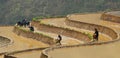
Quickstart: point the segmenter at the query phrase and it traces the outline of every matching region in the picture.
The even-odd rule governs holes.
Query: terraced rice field
[[[51,55],[52,58],[119,58],[120,56],[119,52],[120,52],[119,48],[120,49],[119,45],[120,47],[120,42],[118,41],[114,43],[100,45],[88,46],[75,47],[71,48],[66,48],[56,49],[50,52],[49,55]],[[13,43],[7,46],[1,47],[0,49],[0,53],[5,52],[9,53],[10,52],[26,50],[30,49],[41,48],[50,47],[49,45],[44,43],[40,41],[33,40],[32,38],[27,38],[22,36],[16,35],[13,31],[13,26],[2,26],[4,27],[0,27],[0,36],[3,36],[8,38],[12,40],[13,42]],[[116,30],[118,34],[119,32],[120,34],[120,24],[118,23],[111,22],[107,21],[100,20],[100,18],[101,14],[99,13],[97,14],[83,14],[71,15],[71,18],[77,21],[86,22],[86,23],[90,23],[98,25],[108,26],[109,27]],[[86,29],[81,29],[69,26],[67,26],[65,22],[66,18],[52,18],[48,19],[45,19],[41,21],[43,23],[52,25],[62,27],[69,28],[82,32],[86,32],[91,34],[91,36],[94,32],[95,31],[84,30]],[[34,50],[23,52],[12,54],[12,56],[14,56],[18,58],[40,58],[41,53],[43,49],[39,49],[41,50]],[[84,42],[67,36],[62,35],[63,38],[62,43],[63,46],[70,45],[75,45],[84,44]],[[99,40],[99,42],[103,42],[110,41],[113,39],[107,35],[100,33]],[[51,33],[42,31],[35,28],[35,32],[37,32],[45,34],[50,36],[56,39],[58,34]],[[0,43],[4,44],[5,43],[7,42],[0,41]],[[23,28],[27,30],[29,29],[27,28]],[[1,55],[0,57],[2,58]]]
[[[52,51],[48,54],[51,55],[52,58],[119,58],[120,56],[119,52],[120,52],[119,48],[120,49],[119,45],[120,47],[120,41],[118,41],[114,43],[100,45],[88,46],[77,47],[71,48],[66,48],[58,49],[57,51],[57,49],[52,52]],[[120,34],[120,30],[118,26],[120,26],[120,24],[118,23],[111,22],[107,21],[100,20],[100,18],[101,14],[85,14],[87,15],[83,14],[85,15],[72,15],[71,18],[76,20],[79,21],[85,22],[89,23],[102,25],[106,26],[110,26],[109,27],[116,30],[118,34],[119,32]]]

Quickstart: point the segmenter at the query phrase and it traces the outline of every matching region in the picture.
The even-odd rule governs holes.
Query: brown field
[[[118,40],[118,42],[102,45],[86,46],[70,48],[66,48],[58,49],[55,50],[50,52],[49,55],[51,55],[52,58],[120,58],[120,43]],[[13,42],[13,43],[7,46],[1,47],[0,49],[0,53],[5,52],[10,52],[24,50],[38,48],[48,47],[50,46],[40,41],[33,40],[32,38],[28,38],[16,35],[13,31],[13,26],[8,26],[10,27],[4,26],[4,27],[0,27],[0,36],[3,36],[8,38],[12,40]],[[100,13],[98,14],[87,14],[79,15],[81,14],[73,15],[70,17],[73,19],[79,21],[88,23],[97,24],[110,27],[111,28],[116,30],[118,34],[119,32],[120,34],[120,26],[119,28],[120,24],[118,23],[111,22],[107,21],[104,21],[100,19],[101,14]],[[53,18],[49,19],[45,19],[41,21],[44,23],[49,24],[57,26],[71,28],[75,30],[78,30],[82,32],[86,32],[92,34],[93,34],[93,31],[86,30],[82,29],[80,29],[73,27],[67,26],[64,21],[65,21],[65,18]],[[39,58],[42,50],[33,50],[35,51],[23,52],[12,55],[17,57],[20,58]],[[74,38],[68,37],[67,37],[63,35],[63,37],[62,44],[65,45],[73,45],[82,44],[85,43]],[[112,40],[111,37],[108,36],[104,34],[100,34],[99,38],[99,42],[110,41]],[[49,33],[41,31],[36,30],[36,32],[40,32],[46,34],[55,38],[56,38],[57,34],[51,33]]]

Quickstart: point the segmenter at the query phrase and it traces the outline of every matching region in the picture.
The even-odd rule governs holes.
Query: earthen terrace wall
[[[36,21],[32,21],[31,24],[37,28],[39,30],[52,33],[59,34],[70,37],[75,38],[79,40],[81,40],[85,42],[90,42],[90,40],[88,36],[78,31],[77,31],[67,28],[60,27],[51,25],[41,24],[40,22]]]
[[[52,45],[54,44],[54,40],[53,42],[54,38],[46,36],[42,34],[34,32],[23,30],[25,29],[21,29],[18,27],[14,27],[14,28],[13,32],[21,36],[29,38],[32,38],[36,40],[41,41],[47,44]]]
[[[112,15],[107,13],[103,13],[101,17],[102,20],[110,21],[120,23],[120,16]]]

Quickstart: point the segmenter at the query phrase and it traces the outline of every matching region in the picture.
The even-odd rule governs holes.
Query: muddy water
[[[11,40],[7,38],[3,37],[0,36],[0,47],[6,46],[10,44],[11,44]]]

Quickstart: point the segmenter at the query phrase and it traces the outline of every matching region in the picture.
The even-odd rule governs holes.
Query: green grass
[[[92,34],[85,32],[82,33],[85,34],[90,38],[88,39],[91,39],[92,41],[93,37]]]
[[[58,15],[60,16],[41,16],[35,17],[31,20],[35,21],[39,21],[43,19],[54,18],[62,18],[66,16],[60,15],[62,16]]]
[[[15,26],[16,28],[21,30],[25,32],[30,32],[30,30],[26,30],[21,27]]]

